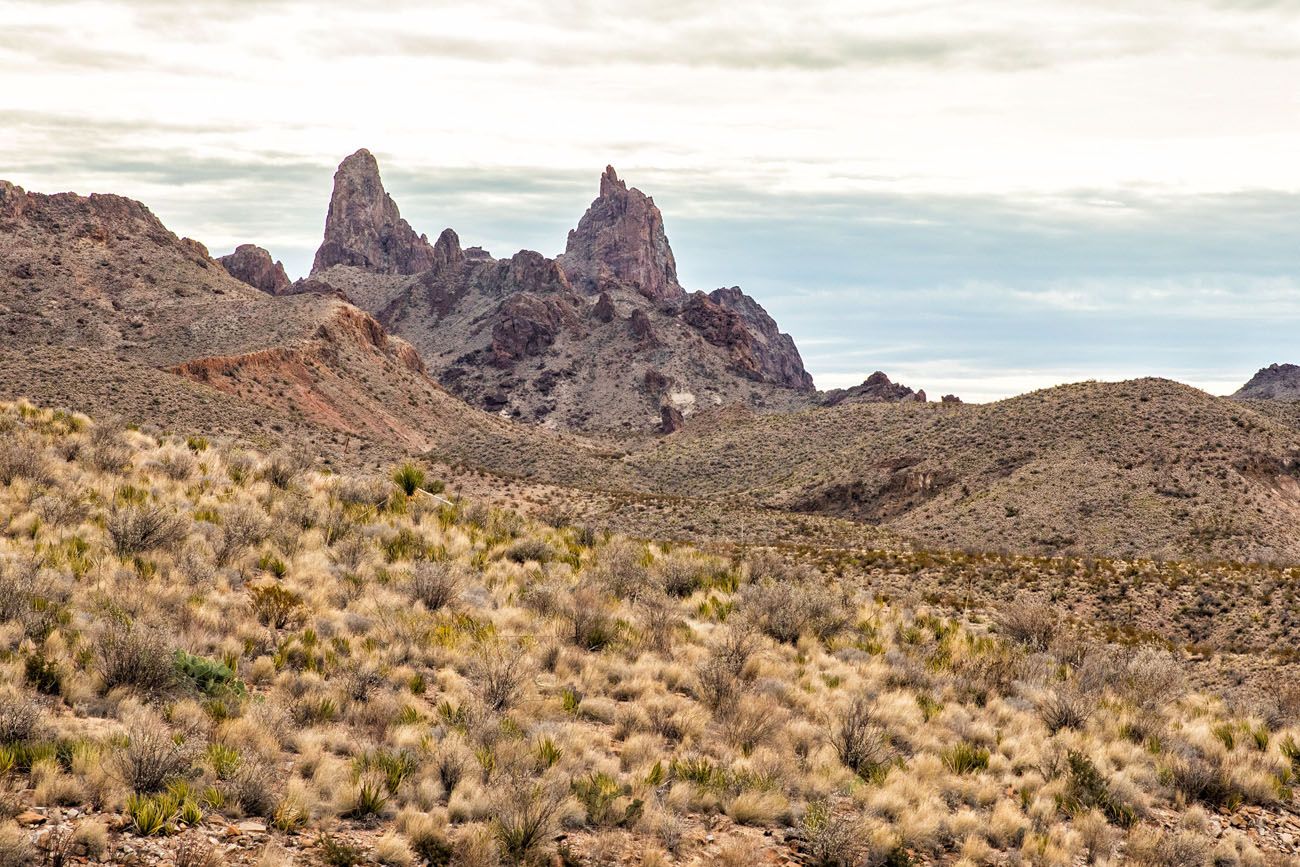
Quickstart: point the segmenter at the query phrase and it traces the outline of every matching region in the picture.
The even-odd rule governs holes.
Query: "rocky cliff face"
[[[1300,366],[1287,363],[1282,364],[1274,363],[1260,370],[1231,397],[1239,399],[1283,400],[1300,400]]]
[[[270,253],[261,247],[251,244],[239,245],[231,254],[217,258],[217,262],[221,264],[231,276],[251,286],[272,295],[284,295],[292,284],[281,262],[272,260]]]
[[[324,240],[316,255],[312,274],[335,265],[355,266],[377,274],[411,275],[424,271],[436,265],[435,251],[424,235],[418,235],[400,215],[397,206],[382,185],[376,160],[368,150],[362,149],[342,161],[334,177],[334,186],[326,220]]]
[[[653,302],[672,302],[681,300],[685,294],[677,279],[676,265],[665,231],[662,215],[650,197],[620,180],[612,166],[608,166],[600,180],[599,195],[568,236],[566,250],[559,260],[573,285],[593,293],[606,290],[612,284],[620,284],[635,290]]]

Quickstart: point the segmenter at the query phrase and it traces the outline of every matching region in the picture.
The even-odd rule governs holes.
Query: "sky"
[[[195,237],[219,255],[246,241],[265,245],[296,277],[305,274],[321,235],[334,166],[360,146],[375,152],[387,187],[412,225],[433,237],[446,226],[500,256],[525,248],[556,255],[592,197],[606,163],[660,204],[683,284],[692,290],[741,285],[794,337],[819,388],[850,386],[876,370],[930,394],[988,401],[1067,381],[1164,375],[1222,395],[1268,363],[1300,360],[1300,0],[874,0],[586,2],[582,0],[376,3],[282,0],[128,0],[116,3],[0,0],[0,177],[36,191],[114,192],[143,200],[178,234]]]

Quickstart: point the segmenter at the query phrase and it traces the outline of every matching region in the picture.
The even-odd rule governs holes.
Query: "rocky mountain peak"
[[[1261,369],[1232,396],[1237,399],[1286,400],[1300,400],[1300,366],[1287,363],[1280,364],[1275,363]]]
[[[326,220],[324,239],[316,254],[312,274],[336,265],[356,266],[375,273],[409,275],[427,270],[435,264],[435,253],[426,236],[417,234],[401,216],[396,204],[383,187],[376,158],[364,147],[342,161],[335,174],[333,191]]]
[[[613,167],[608,165],[600,180],[599,195],[583,216],[576,229],[569,231],[565,253],[559,258],[571,282],[591,293],[602,291],[612,285],[623,285],[634,289],[654,302],[679,301],[685,294],[677,279],[676,264],[665,233],[662,215],[652,199],[619,179]]]
[[[285,294],[291,283],[281,261],[273,261],[270,253],[263,248],[253,244],[242,244],[229,254],[216,259],[233,277],[251,286],[273,295]]]

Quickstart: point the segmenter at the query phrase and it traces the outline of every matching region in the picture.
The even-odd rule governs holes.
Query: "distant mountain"
[[[1292,364],[1282,364],[1274,363],[1260,370],[1232,396],[1238,399],[1271,400],[1300,400],[1300,366]]]
[[[447,228],[433,244],[407,224],[381,183],[376,158],[363,149],[344,160],[337,171],[323,238],[307,288],[318,291],[336,290],[413,345],[434,377],[474,406],[522,420],[587,431],[631,432],[675,429],[699,409],[736,403],[774,412],[807,406],[815,390],[792,338],[782,332],[758,302],[734,287],[708,292],[688,292],[679,282],[662,215],[652,199],[620,179],[611,166],[600,177],[599,194],[568,237],[565,252],[553,260],[530,250],[499,260],[478,247],[462,248],[458,234]]]

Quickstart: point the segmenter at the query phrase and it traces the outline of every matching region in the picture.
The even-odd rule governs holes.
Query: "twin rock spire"
[[[612,167],[607,167],[600,180],[600,194],[568,236],[565,253],[557,259],[573,286],[595,294],[611,281],[632,287],[654,302],[680,302],[686,293],[677,281],[676,264],[665,233],[662,215],[651,198],[620,180]],[[363,148],[345,159],[336,171],[323,242],[314,257],[313,276],[335,265],[355,266],[377,274],[414,275],[464,258],[456,235],[450,228],[433,245],[402,218],[396,204],[384,189],[375,157]]]

